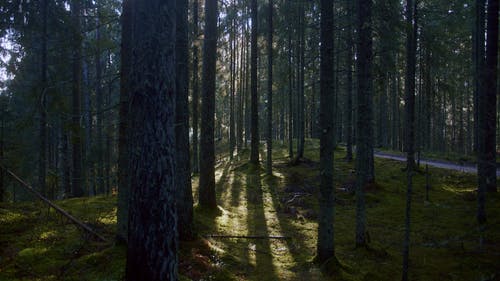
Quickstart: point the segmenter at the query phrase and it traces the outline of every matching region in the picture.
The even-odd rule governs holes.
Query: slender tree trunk
[[[246,59],[245,51],[245,47],[246,41],[245,43],[243,31],[241,36],[240,62],[239,68],[238,99],[237,128],[237,146],[238,154],[242,150],[244,139],[243,141],[244,123],[244,108],[245,86],[244,88],[245,80],[245,63],[246,65],[245,57]]]
[[[82,159],[82,139],[80,123],[81,113],[81,89],[82,51],[82,45],[81,47],[82,37],[80,23],[81,5],[80,0],[72,0],[71,5],[73,29],[73,52],[72,56],[73,64],[73,85],[72,92],[73,96],[72,105],[73,112],[72,113],[72,140],[73,166],[72,189],[72,197],[82,197],[85,193],[83,186]]]
[[[412,184],[413,170],[415,167],[414,159],[415,135],[415,79],[416,56],[416,31],[417,27],[416,20],[416,0],[407,0],[406,12],[407,26],[407,49],[406,72],[405,86],[406,94],[405,104],[406,110],[406,132],[405,145],[407,156],[407,194],[406,201],[405,224],[405,231],[403,245],[403,257],[402,280],[404,281],[408,280],[409,262],[410,234],[410,228],[411,224],[410,220],[412,192]]]
[[[199,44],[198,23],[199,12],[198,3],[199,0],[193,0],[192,12],[193,22],[193,47],[192,54],[193,52],[192,69],[193,73],[192,98],[192,121],[193,135],[192,139],[193,155],[193,159],[192,163],[193,173],[199,173],[199,139],[198,135],[199,115],[199,77],[198,73],[199,67],[199,52],[198,48]]]
[[[480,105],[479,97],[482,90],[482,71],[484,67],[485,45],[485,6],[486,0],[476,0],[476,20],[475,25],[473,31],[474,40],[473,51],[473,60],[475,68],[474,75],[474,118],[475,122],[474,131],[474,151],[479,153],[478,148],[480,138],[479,126],[480,122],[479,109]]]
[[[175,114],[176,168],[175,175],[177,196],[178,232],[180,240],[189,240],[193,239],[193,201],[191,181],[189,134],[189,87],[188,46],[188,0],[176,0],[176,41],[175,45],[176,75],[176,91]]]
[[[47,195],[46,184],[46,168],[47,126],[46,98],[47,84],[47,21],[48,5],[47,0],[42,0],[42,28],[41,43],[42,47],[41,54],[41,88],[39,109],[40,111],[39,136],[40,140],[39,145],[38,180],[39,189],[42,194],[46,196]]]
[[[86,196],[92,196],[96,195],[96,187],[94,183],[94,172],[93,159],[91,159],[91,148],[93,147],[92,140],[92,131],[91,100],[90,85],[89,62],[87,62],[87,58],[82,59],[82,84],[81,88],[83,99],[82,110],[83,108],[82,117],[83,125],[82,146],[82,182]]]
[[[129,83],[132,93],[130,97],[130,108],[134,109],[129,112],[130,120],[131,143],[130,164],[131,169],[130,182],[131,198],[130,202],[128,243],[126,269],[126,281],[145,280],[177,280],[178,253],[176,197],[176,151],[175,128],[176,79],[175,66],[176,10],[176,1],[147,0],[149,1],[136,1],[132,10],[132,45],[133,51]]]
[[[251,52],[250,50],[251,40],[249,32],[249,25],[248,20],[245,24],[246,46],[246,57],[245,62],[246,60],[245,71],[245,128],[245,148],[247,148],[250,138],[251,134],[251,105],[250,80]]]
[[[257,81],[257,61],[258,51],[257,47],[258,27],[258,10],[257,0],[250,0],[251,8],[251,17],[252,21],[251,32],[251,62],[250,60],[251,68],[251,135],[251,144],[250,163],[257,165],[259,164],[259,127],[258,104]]]
[[[354,46],[353,41],[353,29],[354,19],[348,23],[347,36],[347,41],[346,64],[347,69],[346,76],[347,74],[346,89],[346,157],[345,159],[350,162],[353,158],[353,107],[352,103],[353,93],[352,94],[353,86],[353,75],[352,77],[353,69],[353,50]],[[354,18],[354,13],[353,4],[349,0],[348,4],[348,13],[350,16],[350,18]]]
[[[100,42],[101,38],[100,21],[100,9],[98,3],[97,8],[97,18],[96,41],[96,52],[95,56],[96,78],[96,91],[95,89],[96,97],[96,108],[97,112],[96,117],[97,121],[96,128],[97,134],[96,138],[97,165],[97,194],[103,194],[105,189],[104,180],[104,151],[103,122],[103,117],[102,106],[104,102],[102,87],[101,53]]]
[[[129,136],[130,132],[129,125],[129,108],[131,69],[132,50],[132,14],[134,2],[131,0],[124,0],[122,6],[122,24],[121,43],[120,96],[119,121],[118,144],[118,188],[117,211],[117,240],[120,242],[127,242],[128,226],[130,191],[129,169],[132,169],[129,165]]]
[[[391,88],[392,95],[391,93],[392,99],[392,113],[393,117],[392,128],[392,150],[398,150],[399,146],[398,147],[399,134],[399,99],[398,78],[398,74],[396,70],[398,63],[398,56],[396,52],[395,57],[395,67],[392,73],[391,78],[392,90]]]
[[[106,142],[104,173],[105,177],[105,189],[106,195],[110,195],[112,193],[111,186],[111,169],[112,165],[111,161],[113,148],[112,143],[112,139],[115,139],[115,130],[113,130],[112,119],[112,115],[114,118],[113,112],[107,112],[104,122]],[[108,92],[106,98],[106,106],[110,108],[113,94],[113,80],[108,80]],[[108,65],[111,65],[110,52],[108,50]]]
[[[371,14],[372,2],[368,1],[358,0],[357,4],[358,8],[358,43],[357,47],[359,58],[357,61],[358,79],[358,109],[356,146],[357,151],[356,164],[357,177],[356,186],[356,246],[366,246],[366,217],[364,189],[369,180],[370,174],[370,160],[372,136],[373,129],[371,124],[373,120],[372,113],[372,99],[373,95],[372,76],[372,59],[373,61],[372,41]]]
[[[236,63],[236,47],[235,21],[236,11],[231,11],[231,24],[229,37],[230,53],[230,104],[229,137],[229,155],[232,160],[236,144],[235,123],[235,91],[236,69],[235,65]],[[233,8],[231,9],[235,10],[234,5],[236,4],[232,3]]]
[[[5,109],[1,107],[0,126],[0,161],[4,161],[4,133],[5,119],[4,121],[5,115]],[[0,169],[0,203],[4,201],[5,199],[5,194],[6,192],[4,180],[4,169]]]
[[[483,149],[484,160],[478,162],[482,166],[484,173],[478,173],[483,176],[478,177],[484,180],[480,184],[485,184],[487,192],[497,192],[496,165],[496,124],[497,108],[498,70],[499,18],[499,0],[488,0],[487,17],[487,32],[486,53],[484,81],[484,95],[485,103],[484,111],[479,111],[485,115],[485,121],[483,124],[484,140]]]
[[[273,1],[269,0],[269,4],[268,11],[269,9],[268,22],[268,57],[268,89],[267,104],[268,108],[267,117],[267,155],[266,170],[268,175],[272,175],[272,138],[273,140],[272,131],[273,128],[272,123],[273,117],[272,119],[273,109],[272,105],[273,99],[272,100],[273,92],[272,94],[273,76],[273,30]]]
[[[305,98],[304,83],[305,47],[305,11],[304,3],[300,1],[299,8],[299,39],[298,48],[299,52],[297,53],[298,59],[298,71],[297,75],[298,83],[298,132],[297,155],[297,161],[304,157],[305,130]]]
[[[294,114],[293,107],[293,80],[292,57],[292,47],[291,36],[292,30],[291,23],[288,27],[288,80],[289,84],[288,91],[288,103],[289,101],[288,107],[289,111],[288,118],[288,133],[289,159],[293,159],[294,156],[293,147],[294,117],[293,119]]]
[[[202,116],[201,125],[200,154],[200,168],[199,191],[199,204],[204,207],[213,209],[217,208],[215,189],[215,159],[214,142],[215,88],[216,76],[215,78],[216,68],[217,38],[217,0],[205,0],[205,34],[203,50],[202,87]]]
[[[321,128],[320,141],[320,195],[319,199],[320,207],[320,215],[318,225],[317,261],[322,263],[331,258],[335,257],[334,238],[334,203],[333,180],[334,142],[334,113],[332,110],[334,103],[334,83],[333,78],[334,52],[333,27],[334,29],[333,8],[333,1],[329,0],[321,0],[320,4],[321,14],[320,32],[321,36],[320,58],[320,124]]]
[[[413,5],[415,0],[407,1],[406,15],[407,19],[406,26],[407,30],[406,49],[407,50],[406,63],[405,90],[405,108],[406,138],[405,151],[408,155],[407,162],[407,166],[415,166],[415,144],[413,140],[415,139],[415,79],[416,57],[416,28]]]

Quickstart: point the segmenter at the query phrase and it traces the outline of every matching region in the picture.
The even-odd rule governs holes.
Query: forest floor
[[[275,144],[273,176],[266,176],[263,169],[246,164],[248,155],[244,150],[231,161],[227,157],[219,156],[217,163],[216,175],[219,210],[212,212],[195,207],[195,221],[199,239],[181,243],[180,262],[181,280],[400,280],[406,188],[404,163],[388,159],[376,159],[376,184],[366,189],[367,225],[370,241],[368,249],[354,247],[355,203],[353,192],[353,164],[343,160],[345,153],[341,150],[336,151],[335,170],[336,193],[335,226],[336,254],[339,262],[318,266],[312,263],[316,247],[319,173],[318,168],[319,146],[317,141],[307,141],[304,159],[297,165],[289,165],[286,147]],[[475,175],[430,167],[430,184],[429,200],[425,200],[425,174],[420,172],[414,176],[410,261],[410,280],[500,280],[500,194],[488,194],[486,209],[488,218],[481,240],[475,217],[476,210]],[[0,203],[0,280],[121,280],[124,274],[125,247],[109,242],[96,241],[40,203]],[[70,199],[56,202],[112,241],[116,222],[116,196]],[[259,236],[284,236],[289,239],[209,238],[210,235]],[[197,189],[197,177],[193,181],[194,195]]]

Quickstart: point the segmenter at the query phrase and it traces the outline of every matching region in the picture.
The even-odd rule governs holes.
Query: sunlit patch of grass
[[[477,188],[475,187],[459,187],[457,188],[456,186],[447,184],[442,185],[442,187],[443,190],[457,194],[467,193],[471,193],[477,190]]]
[[[55,239],[57,237],[58,233],[56,231],[50,230],[48,231],[42,232],[39,237],[40,240],[48,240]]]

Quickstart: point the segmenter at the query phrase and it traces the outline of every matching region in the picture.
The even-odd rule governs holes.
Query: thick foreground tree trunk
[[[199,204],[204,207],[214,209],[217,207],[215,190],[215,162],[214,139],[215,86],[217,35],[217,0],[205,0],[205,34],[203,50],[202,87],[202,110],[200,148],[200,168],[199,191]]]
[[[129,228],[126,269],[126,281],[149,280],[177,280],[178,250],[175,176],[176,145],[175,138],[175,64],[176,0],[144,0],[134,2],[132,13],[132,47],[133,51],[129,81],[131,92],[129,107],[130,125],[130,180],[131,196],[129,212]]]
[[[188,55],[188,0],[177,0],[176,52],[176,125],[175,129],[176,137],[176,171],[175,175],[176,179],[177,199],[178,226],[179,238],[182,240],[191,240],[193,237],[193,201],[191,181],[189,138],[189,131],[188,84],[189,78]]]
[[[356,170],[357,174],[356,189],[356,246],[366,246],[366,221],[365,198],[364,189],[370,178],[370,154],[373,153],[372,146],[373,139],[372,116],[372,99],[373,95],[372,76],[372,62],[373,58],[372,43],[371,11],[372,1],[368,1],[358,0],[357,4],[358,10],[358,43],[357,47],[359,59],[357,61],[358,89],[357,108],[358,116],[357,120],[356,155]]]
[[[333,58],[334,54],[333,25],[333,1],[329,0],[321,0],[321,42],[320,55],[321,59],[320,72],[320,124],[321,128],[320,141],[320,195],[319,199],[320,207],[320,212],[318,226],[317,261],[321,263],[335,256],[334,241],[334,204],[333,181],[334,126],[334,116],[335,112],[332,111],[334,98],[333,75]]]

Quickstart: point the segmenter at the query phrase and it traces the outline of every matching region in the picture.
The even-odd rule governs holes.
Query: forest
[[[244,280],[500,280],[500,199],[497,178],[500,174],[499,0],[83,0],[1,0],[0,5],[0,280],[89,280],[94,281]]]

